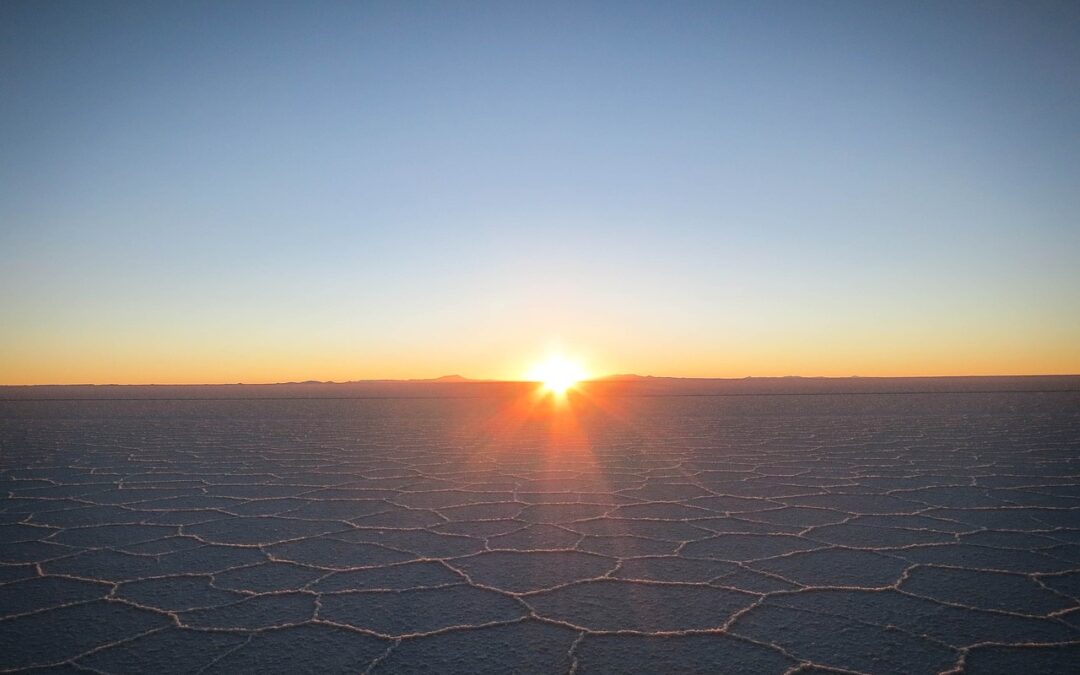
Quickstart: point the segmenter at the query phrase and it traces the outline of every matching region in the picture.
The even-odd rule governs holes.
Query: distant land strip
[[[936,394],[1061,393],[1080,392],[1080,375],[1038,375],[1025,376],[875,377],[820,378],[816,377],[755,377],[731,379],[622,376],[585,381],[578,386],[583,394],[641,397],[682,396],[709,397],[723,396],[920,395]],[[536,383],[517,381],[472,381],[460,378],[452,380],[386,380],[263,384],[166,385],[46,385],[0,386],[0,401],[50,400],[55,401],[107,400],[304,400],[494,398],[525,394],[535,388]]]

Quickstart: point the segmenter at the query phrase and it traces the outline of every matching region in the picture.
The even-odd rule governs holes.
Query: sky
[[[719,377],[1080,373],[1080,4],[1065,2],[521,2],[8,2],[0,9],[0,384],[258,382],[464,376],[517,379],[553,350],[580,360],[590,372]]]

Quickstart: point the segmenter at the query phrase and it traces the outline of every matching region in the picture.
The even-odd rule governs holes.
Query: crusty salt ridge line
[[[699,414],[701,404],[649,418],[650,428],[596,424],[588,437],[550,447],[543,428],[525,428],[496,444],[458,431],[471,425],[431,408],[364,411],[353,403],[334,414],[269,420],[249,412],[222,419],[204,402],[190,421],[163,414],[102,420],[87,415],[1,423],[4,454],[0,484],[0,597],[25,603],[0,619],[0,640],[22,636],[32,648],[34,632],[111,614],[116,632],[36,656],[0,649],[3,668],[65,664],[107,673],[135,662],[149,670],[152,640],[179,645],[201,660],[193,671],[235,671],[277,651],[323,641],[357,657],[348,667],[364,672],[391,671],[495,644],[543,670],[590,672],[632,657],[639,668],[713,656],[767,672],[814,668],[916,672],[978,667],[979,655],[1013,650],[1066,662],[1078,647],[1078,442],[1078,414],[997,415],[901,414],[804,416]],[[814,644],[849,630],[863,642],[823,651]]]

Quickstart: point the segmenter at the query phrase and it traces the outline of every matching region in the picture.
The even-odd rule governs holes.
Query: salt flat
[[[489,396],[419,398],[175,400],[0,400],[0,670],[52,666],[54,671],[149,672],[778,672],[831,668],[873,673],[1000,672],[1075,672],[1080,652],[1080,392],[912,393],[773,396],[574,396],[562,407],[502,389]]]

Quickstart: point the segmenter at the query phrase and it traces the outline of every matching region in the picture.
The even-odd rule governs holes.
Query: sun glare
[[[545,390],[558,395],[562,395],[576,384],[587,376],[586,372],[580,363],[565,358],[559,355],[555,355],[550,357],[545,361],[534,366],[527,374],[527,380],[540,382]]]

